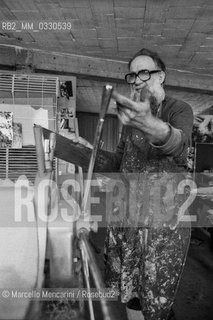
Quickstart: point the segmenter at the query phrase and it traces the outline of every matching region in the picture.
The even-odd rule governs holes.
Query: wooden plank
[[[56,133],[56,143],[54,151],[54,156],[60,159],[68,162],[78,166],[78,165],[87,170],[89,164],[91,153],[91,149],[88,148],[78,143],[75,143],[71,140],[61,135]],[[45,128],[41,127],[43,131],[44,137],[45,139],[49,139],[50,133],[53,132]],[[35,127],[39,127],[41,126],[37,126]]]
[[[81,166],[84,172],[86,172],[89,168],[90,158],[92,153],[91,149],[79,143],[75,143],[71,140],[59,134],[55,133],[56,137],[56,143],[54,151],[54,156],[62,160],[72,163],[77,166]],[[101,154],[103,160],[105,158],[106,161],[111,159],[111,153],[105,150],[98,149],[98,153]],[[47,129],[46,128],[35,125],[35,127],[39,127],[42,128],[44,138],[49,139],[50,133],[52,133],[52,131]],[[100,168],[98,163],[96,163],[95,166],[94,172],[98,172],[101,168]],[[107,165],[105,169],[111,169]]]
[[[125,75],[128,70],[126,61],[113,60],[101,58],[97,58],[71,54],[57,53],[51,53],[40,50],[27,50],[21,47],[5,46],[1,44],[0,47],[0,58],[1,64],[0,68],[5,69],[5,65],[9,68],[14,67],[29,67],[33,70],[54,73],[58,73],[91,77],[102,78],[115,80],[123,80]],[[168,68],[167,77],[167,84],[171,86],[203,90],[208,91],[213,91],[213,76],[209,74],[203,74],[199,72],[190,72],[186,70],[179,70],[175,68]]]

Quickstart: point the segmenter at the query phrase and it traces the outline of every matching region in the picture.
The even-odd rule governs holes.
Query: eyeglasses
[[[148,81],[151,77],[151,74],[163,71],[161,70],[155,70],[151,71],[144,69],[142,70],[141,70],[137,73],[131,72],[133,73],[129,73],[125,75],[125,79],[128,84],[133,84],[137,81],[136,80],[138,76],[140,80],[144,82]]]

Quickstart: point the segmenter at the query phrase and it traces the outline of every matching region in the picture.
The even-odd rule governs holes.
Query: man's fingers
[[[127,108],[131,110],[138,111],[138,107],[137,103],[126,97],[118,93],[114,90],[113,90],[112,94],[112,98],[114,98],[119,105],[119,107],[120,107],[123,108],[121,107]]]
[[[137,112],[129,109],[127,108],[123,108],[119,110],[122,111],[128,118],[130,120],[134,119],[137,115]]]
[[[129,122],[125,119],[124,118],[124,117],[118,114],[118,118],[123,125],[128,125]]]
[[[118,109],[118,114],[117,114],[120,121],[125,125],[127,125],[129,123],[130,119],[123,111],[119,110]]]

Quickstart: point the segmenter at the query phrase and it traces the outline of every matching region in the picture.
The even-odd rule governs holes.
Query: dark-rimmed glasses
[[[138,76],[140,80],[144,82],[148,81],[151,77],[151,74],[163,71],[161,70],[153,70],[151,71],[144,69],[142,70],[141,70],[137,73],[131,72],[133,73],[129,73],[125,75],[125,79],[128,84],[133,84],[137,81],[136,80]]]

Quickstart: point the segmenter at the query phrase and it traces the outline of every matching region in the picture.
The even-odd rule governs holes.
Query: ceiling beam
[[[127,70],[127,62],[79,55],[56,52],[47,52],[43,50],[37,49],[22,48],[17,46],[0,44],[0,69],[17,70],[36,72],[40,71],[61,74],[79,75],[88,77],[97,77],[114,81],[119,80],[123,80]],[[183,70],[173,69],[169,68],[167,72],[166,84],[171,87],[178,87],[191,89],[213,93],[213,76],[201,73],[199,74]]]

